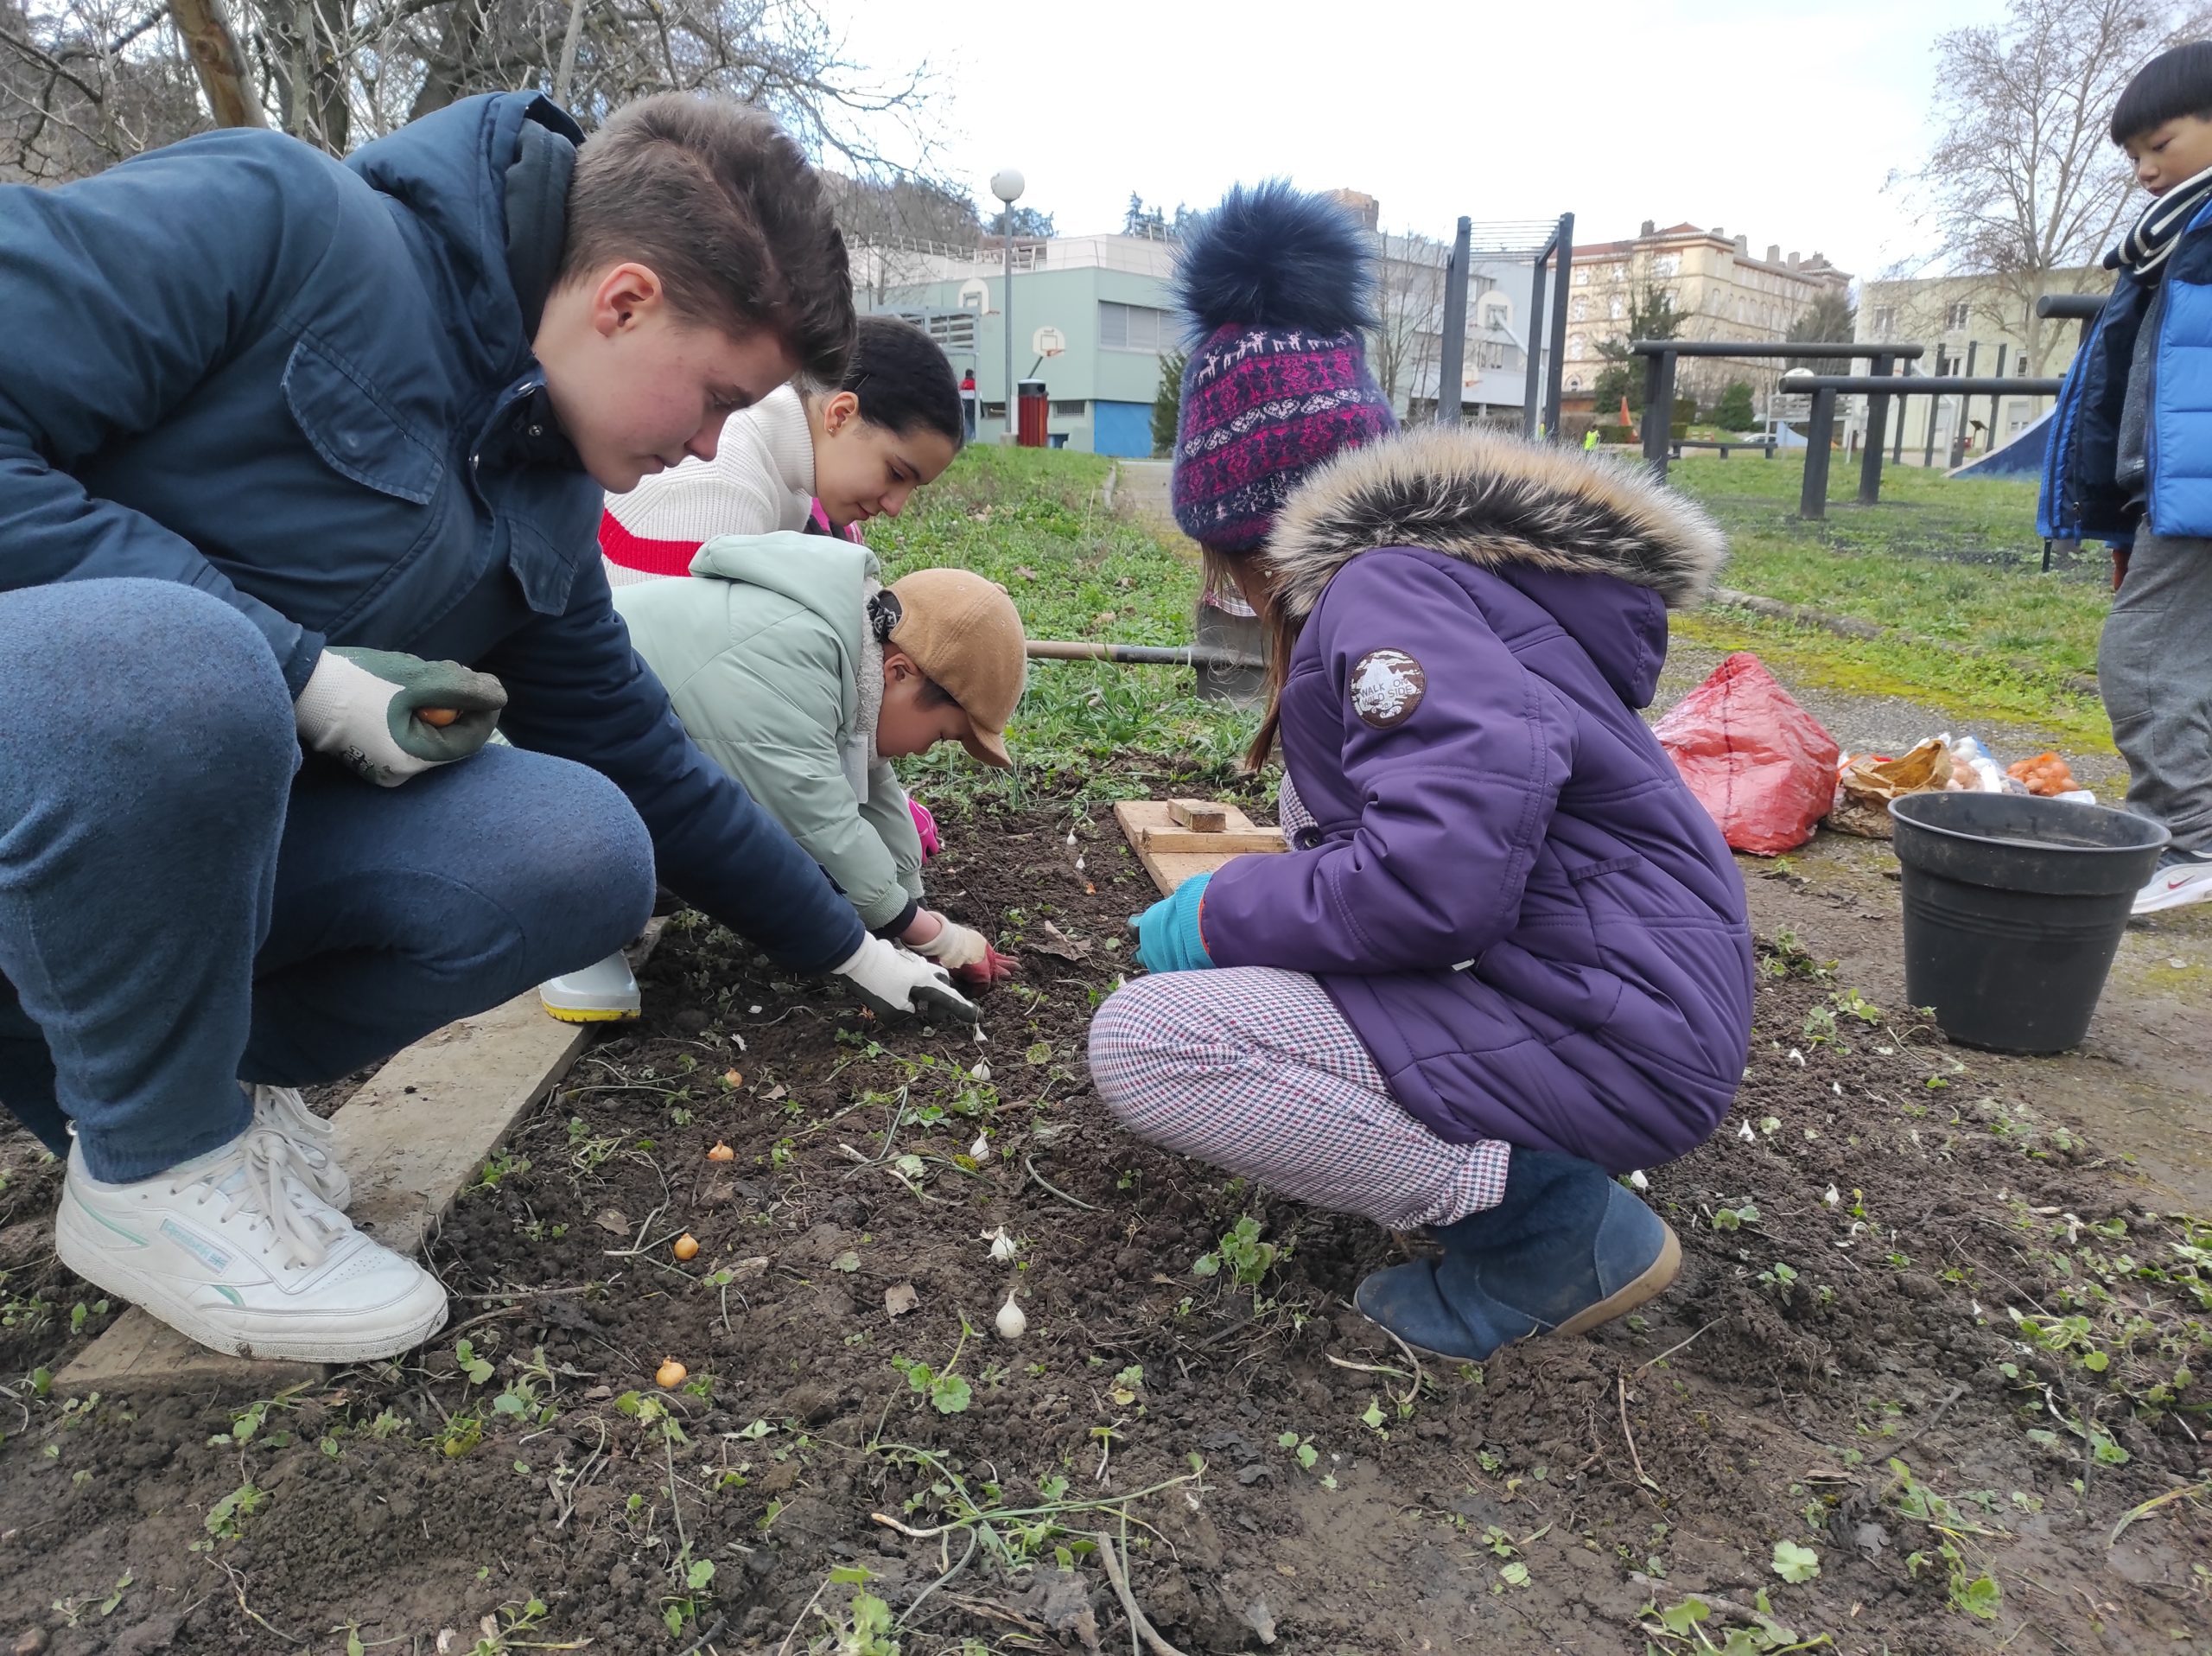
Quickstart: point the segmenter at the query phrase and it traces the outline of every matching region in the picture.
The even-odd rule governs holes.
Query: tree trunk
[[[251,89],[244,53],[218,0],[170,0],[169,12],[189,52],[215,122],[223,127],[266,126],[266,117]]]

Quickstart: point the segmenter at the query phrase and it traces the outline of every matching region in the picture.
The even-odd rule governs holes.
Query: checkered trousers
[[[1444,1224],[1498,1203],[1503,1196],[1510,1147],[1500,1140],[1453,1144],[1437,1137],[1392,1099],[1373,1060],[1316,980],[1311,975],[1269,968],[1232,968],[1162,973],[1134,980],[1100,1006],[1090,1034],[1090,1069],[1101,1096],[1128,1130],[1163,1148],[1203,1160],[1319,1207],[1358,1213],[1392,1229]]]

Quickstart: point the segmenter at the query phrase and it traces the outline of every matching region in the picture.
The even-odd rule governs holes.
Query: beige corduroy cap
[[[1019,614],[1007,593],[995,583],[969,570],[934,567],[908,573],[886,589],[900,608],[887,640],[955,699],[968,717],[972,733],[964,745],[976,760],[997,767],[1012,766],[1003,734],[1025,688],[1026,641]]]

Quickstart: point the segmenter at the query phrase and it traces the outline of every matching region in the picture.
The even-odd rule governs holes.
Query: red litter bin
[[[1018,384],[1018,446],[1044,449],[1049,445],[1047,429],[1049,404],[1046,381],[1025,379]]]

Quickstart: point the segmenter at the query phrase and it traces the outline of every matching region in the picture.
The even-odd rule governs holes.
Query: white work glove
[[[954,971],[979,965],[988,958],[992,947],[981,932],[959,925],[939,914],[940,928],[934,935],[921,942],[909,942],[906,946],[918,954]]]
[[[480,749],[492,735],[507,697],[498,679],[448,661],[430,662],[405,653],[334,646],[323,651],[296,704],[296,728],[308,748],[337,758],[368,781],[391,787],[425,770],[468,757]]]
[[[956,989],[945,971],[939,965],[904,951],[872,934],[866,937],[859,951],[834,970],[851,984],[861,999],[880,1016],[940,1015],[970,1023],[979,1021],[978,1009]]]

